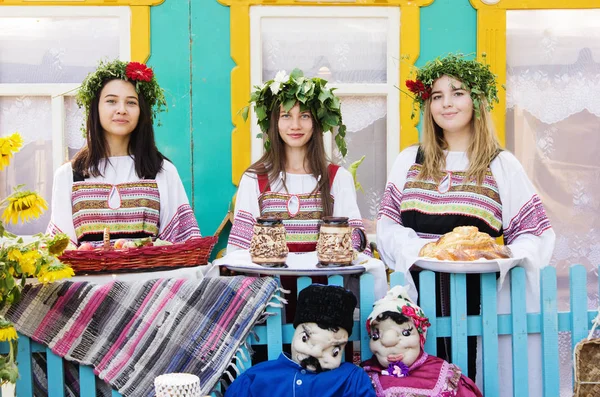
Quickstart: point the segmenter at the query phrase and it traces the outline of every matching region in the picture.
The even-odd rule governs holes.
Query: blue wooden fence
[[[587,271],[582,265],[573,265],[570,270],[570,312],[557,312],[557,291],[556,270],[550,266],[541,271],[541,313],[525,313],[525,271],[521,268],[511,269],[511,312],[515,314],[497,315],[496,274],[482,274],[481,281],[482,293],[481,314],[476,316],[466,315],[466,278],[464,274],[451,274],[451,317],[436,317],[435,273],[427,271],[420,273],[420,291],[421,307],[429,317],[431,323],[425,348],[428,353],[436,355],[436,337],[451,337],[452,361],[462,368],[467,368],[467,336],[482,336],[483,364],[483,394],[487,397],[497,396],[501,387],[498,377],[498,336],[512,335],[513,396],[528,396],[528,334],[541,334],[543,360],[543,396],[548,397],[559,397],[559,362],[558,332],[571,331],[572,346],[587,336],[596,312],[587,310]],[[47,354],[49,397],[64,397],[64,377],[62,359],[43,346],[22,335],[19,340],[18,363],[21,375],[16,387],[18,397],[33,397],[31,354],[37,352]],[[253,345],[267,345],[268,359],[275,359],[280,354],[283,344],[290,343],[294,332],[293,324],[282,324],[281,308],[269,307],[268,311],[277,315],[268,317],[266,324],[254,327],[255,334],[247,339]],[[373,277],[367,273],[360,277],[360,321],[355,323],[351,340],[360,342],[361,359],[370,358],[369,341],[364,326],[374,301]],[[95,384],[102,381],[95,378],[92,368],[82,366],[79,371],[81,386],[81,396],[95,397]],[[251,364],[249,355],[237,355],[240,370],[247,369]],[[390,280],[391,286],[403,284],[403,273],[392,273]],[[343,285],[343,276],[329,276],[329,284]],[[299,291],[311,283],[311,278],[301,277],[298,281]],[[113,391],[113,397],[120,396],[119,392]],[[8,351],[5,346],[0,351]]]

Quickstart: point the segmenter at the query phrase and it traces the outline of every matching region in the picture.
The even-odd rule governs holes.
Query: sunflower
[[[8,341],[13,340],[17,340],[18,336],[16,330],[11,322],[7,320],[2,316],[0,316],[0,342]]]
[[[48,209],[47,202],[35,192],[17,190],[7,198],[8,204],[3,213],[2,217],[5,223],[10,222],[14,224],[18,224],[19,218],[23,222],[27,222],[32,219],[36,219],[41,215],[43,211]]]
[[[60,256],[63,252],[68,246],[70,241],[69,237],[63,233],[58,233],[49,241],[47,246],[48,252],[52,255],[56,256]]]
[[[41,256],[40,252],[37,250],[33,250],[24,253],[19,261],[21,268],[21,272],[29,276],[34,275],[36,271],[36,264],[38,260]]]
[[[72,268],[62,263],[56,260],[49,265],[43,266],[38,276],[38,280],[42,283],[49,283],[58,280],[75,276]]]
[[[16,248],[11,248],[7,255],[7,259],[10,261],[19,262],[22,256],[22,254],[20,250]]]
[[[23,141],[21,137],[18,133],[13,133],[12,135],[5,137],[0,138],[0,170],[7,166],[9,164],[12,157],[19,150],[23,144]]]

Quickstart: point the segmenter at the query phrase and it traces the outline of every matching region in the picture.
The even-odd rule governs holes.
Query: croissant
[[[423,257],[435,258],[440,260],[461,261],[471,261],[479,259],[490,259],[511,258],[511,253],[508,247],[496,244],[495,240],[486,233],[479,232],[477,227],[471,226],[454,227],[454,230],[442,236],[437,241],[428,243],[420,249],[419,256]]]

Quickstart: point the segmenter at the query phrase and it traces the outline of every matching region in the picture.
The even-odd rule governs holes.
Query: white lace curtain
[[[284,17],[280,18],[262,18],[261,25],[263,64],[263,82],[272,79],[278,70],[285,70],[289,73],[295,68],[300,68],[308,77],[319,76],[333,83],[385,83],[387,74],[387,45],[388,23],[386,18],[305,18]]]
[[[119,55],[119,19],[115,17],[0,17],[0,83],[80,83],[90,70],[94,69],[99,58],[116,59]]]
[[[589,308],[597,309],[599,300],[597,288],[598,278],[596,268],[600,263],[600,164],[597,149],[600,145],[600,22],[600,10],[530,10],[526,11],[508,11],[507,16],[507,145],[520,160],[541,196],[557,236],[556,245],[551,263],[557,269],[559,310],[569,309],[568,290],[569,265],[582,264],[588,268],[588,286]],[[570,335],[560,336],[561,396],[572,396],[572,384]]]
[[[31,84],[80,83],[87,74],[94,69],[99,59],[116,59],[119,55],[120,29],[118,17],[88,17],[84,16],[62,17],[55,16],[41,17],[12,17],[0,17],[0,84]],[[80,130],[83,115],[72,96],[65,96],[65,115],[53,113],[50,96],[26,96],[0,96],[0,136],[6,136],[18,131],[23,138],[24,144],[20,152],[14,156],[9,166],[0,172],[0,198],[7,197],[16,185],[24,184],[27,189],[36,190],[50,203],[52,196],[54,142],[53,137],[53,117],[64,117],[65,125],[64,134],[66,150],[70,157],[85,144]],[[27,224],[9,225],[8,230],[18,234],[29,235],[45,231],[50,218],[50,211],[46,211],[40,218]]]

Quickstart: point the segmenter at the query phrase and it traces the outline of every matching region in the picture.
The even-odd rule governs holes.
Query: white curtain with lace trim
[[[289,73],[295,68],[299,68],[309,77],[319,76],[333,83],[385,83],[387,74],[387,46],[388,20],[384,18],[354,18],[350,17],[338,18],[320,18],[282,17],[278,18],[263,18],[261,22],[263,81],[271,80],[279,70],[285,70]]]
[[[590,10],[532,10],[507,12],[507,147],[517,155],[539,192],[557,235],[555,250],[550,264],[557,268],[559,310],[569,310],[569,267],[573,264],[584,264],[588,270],[588,308],[596,309],[599,303],[597,267],[600,263],[600,164],[597,156],[600,145],[600,20],[600,9]],[[559,337],[561,380],[561,396],[572,396],[572,349],[569,332]]]

